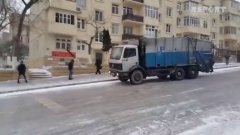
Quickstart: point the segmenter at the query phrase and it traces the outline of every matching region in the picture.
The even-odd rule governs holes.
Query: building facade
[[[102,47],[101,38],[101,32],[104,28],[109,30],[113,44],[131,43],[134,44],[139,37],[182,37],[186,36],[213,41],[217,48],[234,50],[238,50],[240,42],[238,38],[240,31],[240,27],[237,25],[240,17],[240,9],[239,2],[232,0],[41,0],[31,8],[30,21],[30,55],[29,59],[32,66],[37,67],[43,65],[63,65],[73,57],[65,50],[69,48],[78,61],[83,64],[94,64],[96,59],[101,59],[104,65],[107,65],[109,54],[101,51]],[[85,44],[90,42],[91,37],[94,37],[91,47],[91,53],[88,52],[89,45]],[[226,9],[216,12],[218,7],[226,7]]]

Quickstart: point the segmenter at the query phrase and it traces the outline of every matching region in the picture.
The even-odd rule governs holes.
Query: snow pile
[[[230,111],[229,112],[225,112],[220,114],[220,115],[215,116],[211,116],[207,118],[203,118],[201,119],[204,124],[195,128],[184,132],[177,135],[240,135],[240,127],[239,129],[240,121],[240,112]]]
[[[52,77],[52,73],[50,72],[46,69],[29,69],[29,77],[32,78],[47,78]]]

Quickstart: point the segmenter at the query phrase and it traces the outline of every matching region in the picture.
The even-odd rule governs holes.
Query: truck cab
[[[124,73],[125,72],[129,72],[130,68],[131,68],[139,64],[139,60],[138,49],[136,45],[119,45],[121,46],[113,47],[112,50],[110,57],[109,65],[112,71],[116,71]]]
[[[120,46],[113,47],[110,56],[109,64],[110,70],[110,72],[112,76],[117,76],[120,81],[125,82],[129,79],[130,79],[131,83],[137,84],[138,83],[140,84],[145,76],[144,75],[143,73],[144,69],[141,70],[143,71],[138,70],[141,72],[135,73],[136,75],[134,79],[136,81],[132,82],[133,80],[132,78],[131,80],[130,74],[132,74],[131,72],[138,68],[142,68],[143,67],[139,66],[139,53],[138,46],[136,45],[118,45]]]

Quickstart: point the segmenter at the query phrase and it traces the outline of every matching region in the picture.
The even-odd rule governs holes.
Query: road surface
[[[162,80],[154,78],[148,79],[141,85],[133,86],[128,83],[121,83],[117,81],[73,86],[18,93],[4,94],[0,94],[0,134],[3,135],[194,135],[198,134],[205,135],[240,135],[240,102],[240,68],[233,68],[231,69],[221,69],[212,74],[201,74],[199,79],[178,81]]]

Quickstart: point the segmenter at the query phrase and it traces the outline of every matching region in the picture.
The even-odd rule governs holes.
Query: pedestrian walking
[[[26,78],[26,74],[25,76],[26,71],[26,67],[23,61],[22,60],[18,66],[17,71],[18,69],[18,83],[20,83],[20,77],[23,76],[25,80],[26,84],[28,82]]]
[[[229,61],[230,57],[227,53],[227,55],[225,55],[226,65],[229,65]]]
[[[96,68],[96,74],[101,74],[100,68],[101,70],[102,68],[101,64],[102,64],[100,59],[97,59],[95,64]]]
[[[69,76],[69,80],[72,80],[73,79],[72,75],[73,77],[73,70],[74,64],[74,60],[73,59],[69,62],[68,66]]]

